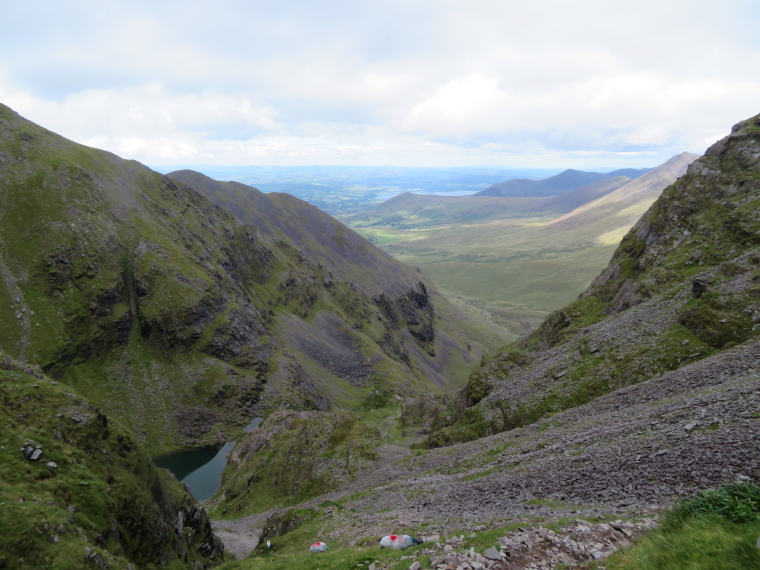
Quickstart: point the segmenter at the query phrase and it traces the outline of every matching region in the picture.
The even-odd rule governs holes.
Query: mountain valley
[[[656,168],[626,173],[638,175],[634,178],[590,172],[568,171],[542,181],[517,181],[525,186],[524,195],[538,182],[544,182],[548,192],[561,192],[549,197],[539,195],[507,196],[484,194],[466,197],[451,197],[402,194],[368,210],[341,215],[343,221],[399,260],[420,268],[449,297],[484,310],[495,321],[519,336],[535,329],[548,313],[573,301],[605,266],[623,236],[657,198],[663,189],[683,174],[696,155],[683,153]]]
[[[740,123],[701,158],[685,153],[652,170],[611,173],[556,195],[534,196],[424,197],[407,193],[339,221],[301,200],[184,170],[161,175],[138,163],[68,141],[0,106],[0,413],[7,428],[0,433],[0,567],[195,568],[309,568],[358,568],[523,568],[600,567],[657,524],[664,508],[705,488],[760,479],[760,115]],[[151,456],[234,441],[219,491],[201,506],[170,473],[153,465]],[[403,552],[380,551],[377,539],[390,531],[422,537],[423,544]],[[479,300],[513,335],[467,308]],[[311,556],[307,546],[316,540],[328,542],[331,551]],[[242,430],[257,415],[265,420],[249,433]],[[453,304],[438,290],[466,301]],[[379,249],[343,223],[372,238]]]

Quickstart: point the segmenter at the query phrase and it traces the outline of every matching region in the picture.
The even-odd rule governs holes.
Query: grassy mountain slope
[[[669,187],[624,238],[606,269],[577,301],[550,315],[533,335],[504,351],[471,377],[466,389],[462,392],[456,421],[442,420],[429,442],[434,445],[448,441],[511,429],[611,392],[717,354],[730,347],[753,341],[760,330],[760,199],[758,195],[760,172],[760,120],[756,117],[735,126],[732,134],[712,147],[674,184]]]
[[[687,167],[699,156],[685,152],[671,158],[663,164],[621,187],[594,200],[590,200],[580,205],[572,211],[552,221],[550,228],[558,233],[567,233],[576,228],[583,227],[585,233],[594,228],[599,237],[597,238],[600,243],[618,243],[636,221],[645,213],[667,185],[684,174]],[[615,228],[614,221],[619,222]]]
[[[619,177],[610,178],[549,198],[474,197],[454,198],[399,196],[372,210],[344,218],[347,222],[395,257],[411,265],[418,265],[444,293],[484,308],[499,322],[522,334],[534,329],[550,311],[569,303],[588,286],[594,277],[607,263],[622,235],[636,220],[636,212],[643,212],[661,190],[683,173],[689,161],[689,156],[681,155],[650,171],[642,177],[625,183],[627,179]],[[570,216],[566,222],[555,223],[559,214]],[[403,222],[390,220],[407,216]],[[595,203],[604,204],[593,208],[586,208]],[[457,220],[464,213],[465,222]],[[617,197],[605,202],[610,195]]]
[[[591,183],[558,195],[544,199],[540,205],[536,210],[540,212],[553,213],[567,213],[571,211],[610,193],[630,183],[633,179],[625,176],[616,176]]]
[[[157,470],[133,434],[112,421],[98,408],[64,386],[42,375],[38,368],[26,366],[0,353],[0,416],[3,426],[0,436],[0,503],[0,568],[124,568],[192,567],[207,568],[223,560],[223,545],[212,533],[208,517],[184,487],[163,470]]]
[[[168,178],[188,184],[214,202],[235,214],[241,221],[257,227],[264,232],[287,240],[291,246],[298,248],[311,263],[327,265],[334,276],[344,281],[358,283],[369,295],[384,293],[393,296],[401,294],[417,284],[421,278],[412,270],[371,245],[363,238],[331,216],[306,202],[288,194],[276,193],[263,193],[252,187],[235,182],[219,182],[195,171],[184,170],[168,173]]]
[[[650,169],[622,169],[607,173],[587,172],[569,169],[554,176],[540,180],[521,179],[511,180],[497,184],[478,192],[475,196],[550,196],[563,193],[601,180],[622,176],[630,178],[637,178],[645,173]]]
[[[352,405],[361,398],[370,377],[382,377],[389,387],[404,393],[447,389],[465,380],[471,362],[504,338],[496,330],[471,324],[410,269],[398,290],[367,290],[307,257],[287,241],[247,225],[196,192],[133,161],[122,160],[112,154],[72,143],[0,106],[0,341],[0,347],[11,355],[41,366],[47,372],[78,389],[112,416],[133,428],[153,451],[222,442],[264,407],[285,405],[297,408],[327,409],[332,405]],[[394,262],[388,265],[391,275],[404,269]]]
[[[252,187],[234,182],[219,182],[193,170],[171,172],[168,177],[188,184],[217,204],[230,210],[241,220],[279,238],[295,249],[298,258],[328,271],[327,282],[342,281],[361,302],[374,304],[392,324],[403,321],[403,315],[410,310],[415,290],[430,296],[430,303],[436,310],[434,324],[441,352],[434,359],[435,347],[427,341],[422,341],[425,322],[407,323],[412,335],[406,334],[406,346],[393,350],[406,366],[417,369],[417,375],[433,380],[441,389],[456,384],[477,354],[496,346],[508,338],[500,328],[487,323],[480,323],[477,315],[473,318],[442,298],[429,280],[416,271],[373,246],[364,238],[332,217],[306,202],[287,194],[263,193]],[[334,337],[328,318],[323,315],[307,324],[291,319],[283,319],[278,329],[291,355],[302,353],[304,345],[314,344],[317,337],[326,340]],[[359,310],[354,302],[351,327],[368,331],[376,344],[387,345],[387,331],[366,322],[367,312]],[[475,350],[471,355],[451,348],[466,345]],[[335,296],[344,306],[346,292],[339,292]],[[336,354],[334,358],[346,360],[346,354]],[[399,369],[396,375],[405,375],[409,370]],[[323,383],[334,384],[330,378],[324,378]],[[387,375],[388,371],[380,367],[379,372]]]

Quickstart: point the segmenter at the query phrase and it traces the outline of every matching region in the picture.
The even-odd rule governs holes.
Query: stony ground
[[[468,443],[430,451],[416,451],[388,445],[382,445],[376,466],[334,492],[298,506],[315,506],[328,500],[341,502],[343,507],[327,513],[321,537],[353,543],[363,537],[414,531],[445,536],[457,532],[479,531],[525,520],[526,536],[533,537],[537,521],[560,518],[646,517],[676,499],[700,489],[739,479],[760,479],[760,340],[751,342],[547,418],[529,426]],[[269,512],[233,521],[214,522],[229,551],[240,557],[249,553]],[[546,566],[578,552],[557,545],[554,534],[550,540],[504,541],[504,551]],[[607,551],[618,531],[593,527],[596,538],[580,554]],[[503,568],[525,567],[506,559],[499,562]]]
[[[479,552],[473,547],[467,548],[466,541],[476,535],[454,535],[446,538],[436,535],[423,537],[425,549],[407,557],[409,570],[417,570],[421,568],[435,568],[439,570],[453,570],[462,569],[481,570],[485,569],[504,570],[533,569],[537,570],[552,569],[560,565],[567,567],[602,560],[618,550],[628,547],[632,538],[656,526],[657,522],[652,518],[646,518],[636,522],[617,520],[610,523],[592,523],[583,519],[578,519],[555,530],[539,526],[535,528],[519,528],[498,539],[499,548],[489,547]],[[368,570],[379,570],[386,567],[380,563],[369,564]],[[406,568],[407,564],[403,559],[398,568]]]

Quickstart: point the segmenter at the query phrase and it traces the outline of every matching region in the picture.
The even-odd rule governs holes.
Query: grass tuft
[[[716,489],[702,491],[690,499],[678,504],[665,519],[665,524],[674,525],[681,524],[690,519],[709,516],[719,516],[735,524],[749,523],[755,521],[760,522],[760,487],[751,483],[734,482],[722,486]]]
[[[700,492],[693,497],[678,504],[664,516],[661,527],[642,538],[629,550],[618,552],[608,560],[606,566],[611,570],[680,570],[686,568],[693,570],[743,570],[760,569],[760,551],[755,546],[760,530],[760,489],[755,483],[728,483],[715,489]]]

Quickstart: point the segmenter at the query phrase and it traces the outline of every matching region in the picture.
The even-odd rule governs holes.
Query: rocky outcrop
[[[653,518],[645,518],[634,522],[618,520],[594,524],[584,519],[578,519],[555,530],[541,526],[534,528],[521,527],[498,538],[499,548],[490,547],[479,552],[473,547],[467,548],[467,542],[476,535],[454,535],[444,539],[439,535],[423,536],[424,549],[414,554],[413,558],[423,560],[423,566],[416,562],[418,568],[428,566],[441,569],[468,567],[474,570],[492,569],[496,570],[545,569],[568,567],[595,561],[603,560],[615,552],[629,547],[632,540],[644,531],[655,527],[657,523]],[[376,564],[378,570],[387,566]]]

